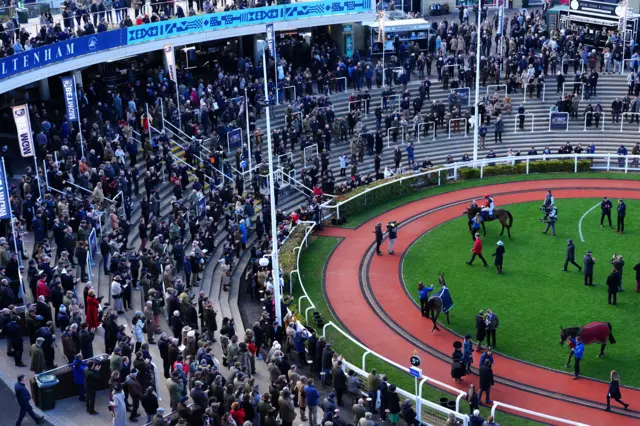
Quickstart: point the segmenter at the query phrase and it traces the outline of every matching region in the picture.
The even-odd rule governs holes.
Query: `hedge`
[[[285,283],[288,284],[289,280],[290,272],[296,269],[297,265],[296,266],[297,251],[294,251],[295,248],[300,246],[304,238],[307,226],[296,226],[291,233],[286,241],[279,247],[278,256],[279,266],[283,273],[283,278]]]
[[[397,198],[402,197],[425,187],[438,185],[438,174],[440,175],[440,185],[447,184],[447,170],[440,169],[437,174],[425,175],[416,175],[403,180],[400,178],[411,176],[407,174],[397,175],[390,179],[377,181],[370,184],[361,186],[347,193],[336,196],[333,202],[339,202],[354,199],[340,207],[341,217],[365,211],[375,205]],[[574,159],[565,160],[547,160],[531,161],[529,165],[529,173],[573,172],[575,165]],[[526,174],[526,165],[524,161],[515,165],[499,164],[492,166],[483,167],[483,177],[493,176]],[[480,168],[459,168],[458,173],[458,178],[463,180],[480,178]],[[591,160],[578,160],[578,172],[591,171]],[[373,191],[373,189],[389,182],[393,182]],[[365,194],[355,198],[357,194]]]
[[[575,163],[574,160],[540,160],[529,162],[529,173],[574,172]],[[483,168],[483,176],[499,176],[521,174],[526,174],[526,163],[522,162],[514,165],[502,164],[497,164],[493,166],[487,166]],[[464,180],[471,179],[476,179],[480,177],[480,168],[461,168],[458,172],[460,178]],[[591,160],[578,160],[578,172],[589,171],[591,168]]]
[[[345,194],[341,194],[334,198],[334,202],[338,202],[351,199],[361,193],[365,193],[346,204],[340,207],[340,215],[347,215],[352,214],[366,210],[374,205],[407,195],[428,186],[438,186],[438,173],[440,176],[440,185],[447,183],[447,171],[443,169],[434,169],[435,173],[429,174],[400,174],[388,179],[376,181],[370,184],[361,186]],[[372,189],[385,184],[387,185],[375,190]]]

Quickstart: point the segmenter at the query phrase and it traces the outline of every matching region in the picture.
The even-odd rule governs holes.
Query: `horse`
[[[580,336],[584,344],[601,343],[601,348],[598,357],[599,358],[603,356],[607,341],[612,344],[617,343],[612,333],[612,325],[608,322],[593,322],[583,326],[564,328],[561,325],[560,341],[560,345],[564,345],[565,341],[570,337],[575,338]],[[571,350],[565,367],[568,368],[573,354],[573,350]],[[570,343],[571,349],[574,345]]]
[[[443,305],[442,298],[435,295],[430,297],[427,301],[427,316],[431,318],[433,325],[431,332],[440,331],[439,327],[437,325],[437,320],[442,310]],[[447,320],[447,324],[450,324],[449,311],[445,312]]]
[[[506,227],[509,237],[511,240],[510,229],[513,223],[513,215],[507,210],[498,208],[494,210],[494,214],[487,218],[483,218],[482,222],[482,228],[485,236],[487,235],[485,225],[485,221],[499,220],[502,226],[502,229],[500,235],[502,235]],[[468,216],[468,224],[470,232],[471,228],[472,221],[476,214],[481,212],[482,208],[472,205],[466,209],[464,213]]]

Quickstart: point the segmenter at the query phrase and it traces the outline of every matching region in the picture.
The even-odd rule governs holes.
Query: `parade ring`
[[[552,189],[558,204],[564,199],[599,199],[605,194],[612,199],[640,200],[640,182],[624,180],[568,179],[520,182],[472,188],[436,195],[398,207],[367,222],[354,230],[328,228],[318,235],[340,237],[341,241],[333,251],[325,268],[324,279],[325,296],[334,316],[348,332],[369,348],[401,364],[407,364],[409,357],[416,348],[423,359],[422,368],[425,375],[455,385],[450,375],[450,357],[454,342],[461,337],[441,326],[442,331],[431,333],[431,321],[422,317],[410,293],[416,285],[411,282],[407,293],[402,278],[402,261],[410,247],[424,234],[460,216],[466,205],[479,194],[490,193],[501,205],[535,202],[540,203],[547,189]],[[640,412],[613,409],[613,413],[603,412],[608,383],[586,378],[575,381],[565,372],[536,365],[497,353],[495,357],[496,386],[492,391],[492,399],[527,409],[594,425],[611,424],[640,425]],[[375,223],[397,221],[400,227],[394,255],[376,256],[372,231]],[[464,227],[462,241],[454,235],[443,249],[447,252],[459,251],[470,256],[471,237]],[[524,220],[538,220],[514,215],[513,239],[526,241],[527,234],[522,234]],[[454,267],[471,269],[479,276],[496,277],[494,268],[482,268],[478,258],[472,269],[463,263]],[[561,228],[562,216],[560,211],[557,240],[566,242],[565,234],[578,235],[577,225],[571,230]],[[451,322],[472,320],[476,312],[462,312],[454,308]],[[640,396],[640,389],[624,387],[623,395],[626,400],[637,401]],[[559,350],[559,331],[548,338],[556,343],[548,349],[566,356],[567,350]],[[488,235],[495,240],[500,228],[498,224],[487,224]],[[477,376],[467,376],[459,388],[466,391],[470,383],[477,383]],[[439,268],[434,266],[423,279],[427,283],[434,281]],[[638,295],[630,291],[632,279],[627,278],[626,292],[621,297],[631,298]],[[564,258],[562,252],[552,268],[560,271]],[[457,296],[456,283],[448,279],[454,302]],[[589,362],[597,363],[594,347],[586,347],[592,358]],[[488,262],[494,247],[487,245],[484,252]],[[629,323],[616,326],[621,329],[633,323],[634,313],[629,313]],[[601,264],[607,264],[609,253],[599,259]],[[584,252],[579,249],[575,252],[579,263]],[[582,304],[582,299],[557,303]],[[599,220],[591,213],[588,217],[590,222]],[[501,327],[506,327],[504,315],[501,319]],[[498,335],[498,352],[500,352],[500,329]],[[584,233],[587,240],[590,232],[585,228]],[[505,256],[505,274],[509,264]],[[607,321],[594,317],[591,321]],[[429,258],[422,260],[429,267]],[[633,276],[633,272],[626,272],[626,277]],[[608,346],[612,357],[615,350]],[[510,244],[505,232],[505,244]],[[465,331],[476,334],[473,328]],[[602,300],[606,304],[606,293]]]

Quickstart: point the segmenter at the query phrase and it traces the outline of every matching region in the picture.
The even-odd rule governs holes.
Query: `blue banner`
[[[504,26],[504,6],[503,6],[499,8],[498,13],[498,21],[497,26],[496,35],[502,35],[503,30]]]
[[[299,3],[250,9],[234,10],[211,14],[187,17],[180,19],[157,22],[141,26],[127,27],[127,44],[133,44],[172,37],[214,30],[219,30],[242,26],[272,23],[279,21],[329,16],[334,15],[369,12],[371,11],[371,0],[327,0],[323,1]]]
[[[0,79],[2,79],[27,71],[77,57],[121,46],[126,43],[124,28],[116,30],[109,31],[59,42],[57,43],[33,49],[0,59]]]
[[[464,88],[457,88],[452,90],[460,95],[461,104],[464,106],[464,105],[469,106],[470,104],[470,88],[466,87],[462,87]]]
[[[77,105],[77,100],[75,83],[75,79],[72,77],[62,77],[63,93],[67,116],[69,122],[79,122],[79,117]]]
[[[229,153],[235,152],[237,149],[241,149],[243,141],[242,138],[242,128],[237,128],[227,132],[227,136],[228,150]]]
[[[565,112],[554,112],[550,114],[550,119],[549,130],[568,130],[569,113]]]
[[[0,219],[10,219],[12,215],[9,197],[9,191],[8,184],[5,179],[6,179],[6,175],[4,169],[4,163],[0,161]]]
[[[205,216],[206,208],[206,199],[203,195],[198,201],[196,205],[196,214],[199,219],[201,219]]]
[[[274,25],[272,24],[267,24],[266,29],[266,36],[267,44],[269,51],[269,53],[273,59],[277,62],[276,42],[275,39],[276,38],[275,33]]]
[[[90,254],[92,258],[94,257],[98,250],[98,245],[97,240],[96,231],[97,230],[93,229],[89,236],[89,248]]]

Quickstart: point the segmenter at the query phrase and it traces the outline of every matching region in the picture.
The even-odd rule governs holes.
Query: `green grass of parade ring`
[[[513,240],[509,240],[505,233],[504,275],[497,275],[492,262],[500,228],[496,223],[488,223],[483,254],[491,266],[485,269],[478,258],[470,268],[464,262],[469,260],[472,243],[466,217],[454,219],[438,226],[417,240],[405,256],[402,266],[402,276],[410,294],[417,301],[417,282],[435,283],[438,271],[443,271],[455,305],[452,311],[450,329],[461,334],[471,333],[475,339],[475,315],[481,309],[492,308],[501,320],[497,335],[497,351],[509,356],[554,369],[564,370],[569,348],[559,345],[560,326],[567,327],[581,325],[596,321],[611,322],[617,344],[607,345],[605,358],[597,358],[600,345],[587,345],[581,368],[582,375],[608,381],[610,370],[620,371],[625,385],[640,387],[640,371],[637,367],[637,355],[640,351],[640,336],[637,331],[640,325],[640,294],[635,292],[635,272],[633,268],[640,256],[640,226],[633,220],[634,212],[640,211],[640,201],[627,201],[629,215],[624,235],[619,235],[607,227],[599,228],[600,210],[596,208],[586,215],[581,226],[585,243],[580,241],[578,226],[580,218],[600,199],[556,199],[559,210],[556,236],[542,234],[540,202],[525,203],[505,206],[514,216]],[[596,261],[594,272],[595,287],[585,287],[583,274],[570,264],[567,272],[562,272],[568,238],[576,243],[576,262],[582,266],[582,258],[587,250],[592,250]],[[607,305],[606,278],[611,269],[609,262],[614,253],[624,255],[623,293],[618,293],[618,306]]]

